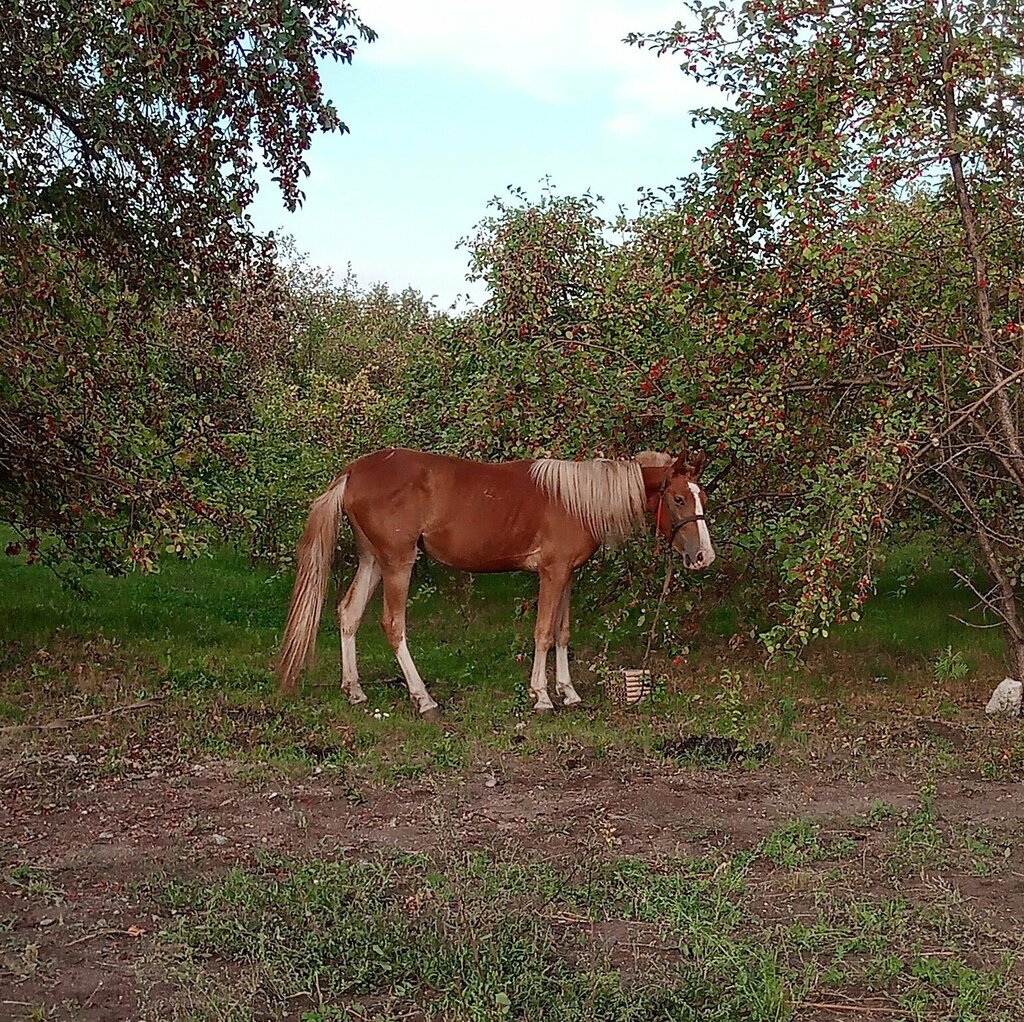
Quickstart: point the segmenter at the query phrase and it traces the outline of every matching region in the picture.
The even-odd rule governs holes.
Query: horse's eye
[[[684,503],[683,497],[679,495],[675,495],[674,500],[676,504],[681,505]]]

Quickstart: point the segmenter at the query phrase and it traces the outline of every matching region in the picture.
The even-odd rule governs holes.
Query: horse
[[[355,636],[367,606],[381,580],[384,588],[382,626],[402,670],[412,702],[422,718],[436,721],[441,713],[418,672],[406,642],[406,605],[413,565],[420,552],[453,569],[476,573],[527,571],[538,573],[539,583],[530,692],[536,713],[549,713],[554,709],[548,690],[547,655],[554,641],[556,694],[567,708],[582,702],[569,675],[570,597],[573,573],[603,545],[639,530],[652,515],[657,532],[691,572],[707,569],[715,559],[705,513],[706,495],[699,481],[706,457],[646,452],[629,461],[543,459],[488,463],[400,448],[374,451],[349,464],[313,502],[297,551],[297,572],[276,667],[280,693],[295,694],[299,672],[311,657],[331,571],[341,515],[345,514],[354,535],[359,565],[345,595],[338,586],[337,613],[340,631],[342,688],[353,705],[367,701],[358,677]]]

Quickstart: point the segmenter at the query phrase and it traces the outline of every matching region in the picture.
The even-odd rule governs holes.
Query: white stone
[[[1019,715],[1021,711],[1022,697],[1024,686],[1020,681],[1010,678],[1005,678],[995,689],[986,707],[986,713],[990,715]]]

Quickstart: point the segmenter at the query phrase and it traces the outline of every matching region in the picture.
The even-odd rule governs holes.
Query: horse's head
[[[643,472],[648,509],[655,515],[655,528],[668,540],[675,551],[683,557],[685,567],[693,572],[708,568],[716,556],[712,544],[706,519],[707,497],[699,481],[706,459],[703,453],[689,455],[685,449],[674,461],[671,456],[648,451],[637,457]]]

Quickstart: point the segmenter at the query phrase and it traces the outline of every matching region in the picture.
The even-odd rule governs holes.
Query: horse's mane
[[[672,455],[664,452],[654,451],[642,451],[635,456],[634,460],[642,467],[666,467],[672,465],[675,460]]]
[[[645,493],[643,478],[639,461],[596,460],[576,462],[553,459],[537,459],[530,468],[531,477],[541,490],[582,522],[599,542],[620,539],[634,531],[644,523]]]

